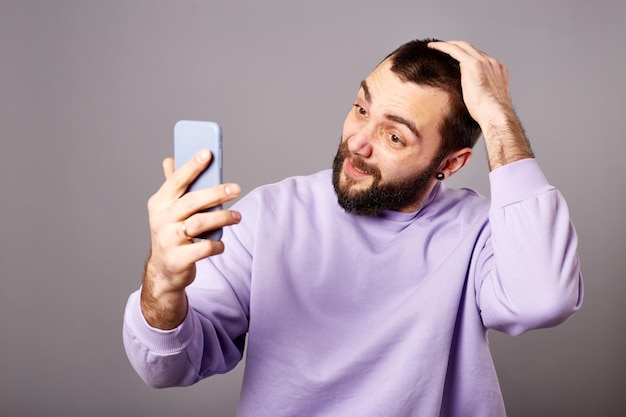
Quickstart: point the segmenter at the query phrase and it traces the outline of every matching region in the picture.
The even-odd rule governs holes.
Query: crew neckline
[[[422,212],[432,201],[435,197],[440,187],[441,182],[437,182],[431,191],[428,196],[422,204],[416,211],[410,212],[402,212],[395,210],[385,210],[377,216],[390,220],[400,222],[404,222],[411,221],[418,217]]]

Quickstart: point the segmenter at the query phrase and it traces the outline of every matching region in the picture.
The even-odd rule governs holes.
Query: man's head
[[[456,60],[441,52],[428,48],[428,40],[408,42],[389,54],[361,84],[355,103],[345,119],[342,140],[333,165],[333,182],[341,207],[355,214],[375,214],[386,209],[405,211],[417,210],[436,182],[435,175],[439,171],[449,177],[466,163],[480,134],[479,126],[469,115],[462,99],[459,64]]]
[[[442,141],[441,151],[442,157],[454,151],[465,148],[473,148],[479,138],[481,131],[479,125],[470,115],[463,100],[463,95],[461,87],[461,75],[458,61],[446,54],[428,47],[429,42],[439,41],[435,39],[427,39],[423,40],[415,40],[402,45],[386,57],[384,61],[388,60],[392,62],[391,70],[403,81],[438,88],[448,93],[449,99],[449,111],[444,117],[440,126],[440,133]]]

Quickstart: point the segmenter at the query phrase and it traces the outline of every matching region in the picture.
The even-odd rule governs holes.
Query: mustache
[[[350,163],[357,169],[367,174],[372,175],[379,173],[379,172],[378,168],[364,162],[360,157],[354,156],[350,158]]]
[[[341,142],[339,149],[339,153],[343,161],[344,160],[349,160],[352,165],[357,169],[367,174],[372,175],[376,178],[380,178],[381,174],[380,170],[376,166],[366,163],[360,156],[354,155],[349,151],[347,142]]]

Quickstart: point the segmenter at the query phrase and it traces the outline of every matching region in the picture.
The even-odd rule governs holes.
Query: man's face
[[[369,215],[388,209],[409,212],[417,210],[436,182],[434,175],[442,161],[436,160],[441,143],[439,127],[449,109],[447,93],[439,89],[402,81],[390,68],[391,64],[388,60],[380,64],[362,83],[353,107],[345,119],[341,143],[333,164],[333,183],[341,206],[348,212]]]

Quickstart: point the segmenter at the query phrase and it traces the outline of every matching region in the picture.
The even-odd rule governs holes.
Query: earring
[[[440,172],[436,174],[436,179],[441,181],[442,180],[446,177],[445,176],[443,172]]]

